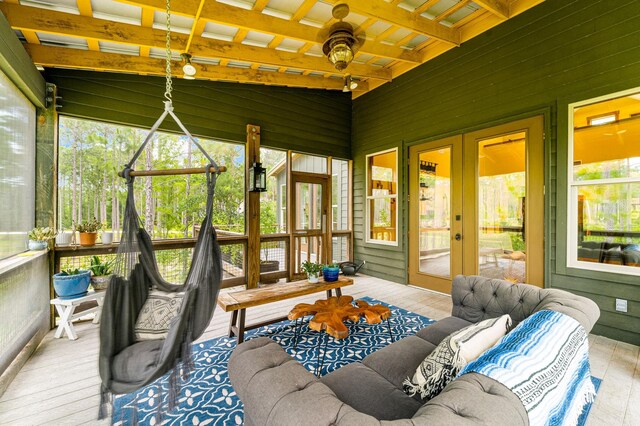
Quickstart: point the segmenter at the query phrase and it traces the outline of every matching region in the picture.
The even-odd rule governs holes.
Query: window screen
[[[0,260],[26,250],[27,233],[34,226],[35,218],[35,108],[10,80],[0,71],[0,204],[1,208],[0,221]]]

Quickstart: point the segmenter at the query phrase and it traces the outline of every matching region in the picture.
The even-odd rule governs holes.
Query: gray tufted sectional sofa
[[[278,426],[297,425],[469,425],[528,425],[527,414],[517,397],[500,383],[476,373],[464,374],[447,385],[441,394],[426,403],[415,397],[410,397],[402,391],[402,381],[413,374],[421,361],[449,334],[470,324],[509,313],[515,325],[538,310],[548,309],[567,314],[579,321],[589,333],[599,316],[599,309],[593,301],[561,290],[540,288],[524,284],[513,285],[509,282],[475,276],[458,276],[454,279],[452,293],[453,315],[421,330],[415,335],[400,340],[366,357],[363,361],[346,365],[319,379],[294,360],[276,342],[264,337],[250,340],[236,347],[229,361],[229,376],[234,389],[244,404],[245,425],[269,425]]]

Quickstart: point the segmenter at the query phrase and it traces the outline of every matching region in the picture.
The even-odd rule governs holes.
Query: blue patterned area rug
[[[227,365],[231,353],[236,346],[235,338],[219,337],[193,345],[193,356],[195,367],[187,384],[183,386],[174,410],[163,413],[161,425],[239,425],[243,423],[243,406],[228,380]],[[358,323],[348,323],[349,337],[338,342],[329,336],[322,373],[324,375],[344,365],[360,360],[391,342],[386,322],[376,325],[370,325],[362,321]],[[284,321],[246,332],[246,339],[262,336],[270,337],[277,342],[290,354],[310,371],[315,370],[317,359],[317,346],[321,337],[319,333],[310,330],[305,325],[298,341],[297,350],[293,351],[294,341],[294,322]],[[166,398],[168,394],[168,381],[166,375],[148,386],[134,393],[115,398],[112,421],[116,425],[128,425],[134,423],[133,404],[138,406],[137,420],[140,425],[157,425],[156,410],[158,402],[158,385],[162,386],[162,397]],[[371,304],[382,304],[390,307],[392,311],[390,323],[394,341],[414,334],[434,321],[428,318],[368,297],[362,297]],[[327,336],[322,336],[324,343]]]
[[[178,398],[177,405],[173,411],[163,413],[161,425],[193,425],[197,426],[214,425],[241,425],[243,421],[243,406],[228,380],[227,365],[231,353],[236,346],[236,340],[228,337],[220,337],[195,344],[193,350],[195,368]],[[350,334],[347,339],[337,341],[329,337],[322,371],[324,375],[344,365],[361,360],[370,354],[388,345],[390,341],[387,324],[371,325],[361,322],[356,324],[348,323]],[[114,402],[113,425],[131,425],[135,416],[139,425],[157,425],[158,386],[162,386],[162,397],[166,398],[168,394],[168,385],[166,376],[137,392],[117,397]],[[317,359],[317,348],[320,337],[319,333],[309,330],[305,325],[297,346],[297,351],[293,351],[294,341],[294,322],[283,321],[246,332],[246,339],[262,336],[270,337],[277,342],[290,354],[310,371],[315,370]],[[369,297],[363,297],[371,304],[382,304],[390,307],[392,311],[390,322],[394,341],[411,335],[435,321],[425,317]],[[586,406],[577,424],[583,426],[593,403]],[[601,383],[601,379],[593,378],[597,393]],[[138,407],[137,415],[133,414],[133,405]]]

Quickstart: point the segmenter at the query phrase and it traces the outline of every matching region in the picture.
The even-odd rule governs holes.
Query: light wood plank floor
[[[98,327],[88,322],[76,324],[79,340],[53,339],[53,331],[47,335],[37,350],[17,376],[0,400],[0,425],[54,425],[109,424],[96,421],[99,401],[99,379],[97,367],[98,343]],[[619,425],[630,426],[640,424],[640,348],[635,346],[598,336],[590,335],[590,349],[592,372],[594,376],[602,378],[603,382],[590,415],[588,425]],[[361,276],[356,278],[354,285],[345,289],[345,293],[355,297],[370,296],[437,320],[450,315],[451,303],[450,297],[409,286],[401,285],[371,277]],[[313,302],[320,293],[247,310],[248,323],[284,315],[295,304],[301,302]],[[230,315],[217,309],[211,323],[201,340],[226,334]]]

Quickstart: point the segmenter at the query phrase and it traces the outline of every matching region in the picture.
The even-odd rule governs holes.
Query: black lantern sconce
[[[262,167],[261,162],[254,162],[252,166],[249,170],[249,192],[264,192],[267,190],[266,185],[266,169]]]

